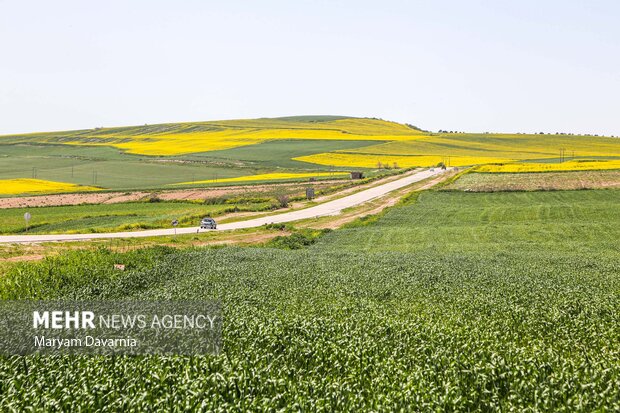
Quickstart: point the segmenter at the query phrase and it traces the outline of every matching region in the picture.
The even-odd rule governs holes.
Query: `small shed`
[[[307,187],[306,190],[306,198],[309,200],[311,200],[315,198],[315,193],[314,188],[310,187]]]
[[[357,171],[352,171],[351,173],[350,171],[351,178],[352,180],[356,180],[363,179],[363,172]]]

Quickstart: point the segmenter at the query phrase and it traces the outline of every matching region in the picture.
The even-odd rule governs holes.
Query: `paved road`
[[[272,223],[282,223],[323,216],[337,215],[344,209],[352,207],[382,196],[390,192],[443,172],[440,168],[433,171],[426,170],[411,174],[402,178],[343,197],[301,210],[267,216],[254,219],[218,225],[218,230],[230,230],[257,227]],[[86,234],[20,235],[0,236],[0,243],[19,243],[100,239],[166,236],[174,235],[174,229],[162,229],[126,232]],[[177,228],[176,234],[189,234],[198,232],[199,227]],[[199,230],[203,232],[209,230]]]

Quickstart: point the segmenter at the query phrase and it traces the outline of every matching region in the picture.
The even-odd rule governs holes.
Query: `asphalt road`
[[[370,188],[365,190],[311,207],[295,211],[271,215],[248,220],[218,225],[217,231],[257,227],[272,223],[285,223],[305,219],[339,214],[343,210],[385,195],[393,191],[438,174],[445,172],[438,168],[433,171],[427,170],[421,171],[387,183]],[[105,233],[21,235],[0,236],[0,243],[22,243],[100,239],[166,236],[175,235],[174,228],[125,232]],[[176,228],[176,234],[190,234],[198,231],[203,232],[211,230],[199,230],[199,227]]]

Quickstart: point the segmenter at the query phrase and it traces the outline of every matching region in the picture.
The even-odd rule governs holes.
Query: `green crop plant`
[[[36,263],[13,264],[0,279],[0,295],[3,299],[36,298],[183,300],[219,299],[224,311],[223,350],[220,355],[193,356],[83,357],[7,357],[0,359],[0,411],[412,411],[620,411],[620,194],[619,190],[483,194],[431,191],[389,210],[375,222],[332,231],[304,248],[293,250],[274,248],[196,248],[180,251],[159,247],[118,254],[107,250],[71,252]],[[126,271],[114,271],[113,263],[127,264]]]

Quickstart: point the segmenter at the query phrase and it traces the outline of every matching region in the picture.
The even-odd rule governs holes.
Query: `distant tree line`
[[[529,135],[533,134],[544,135],[554,135],[575,136],[582,136],[601,137],[605,137],[605,135],[594,134],[582,133],[571,133],[563,132],[547,133],[540,131],[542,132],[533,133],[521,132],[517,132],[514,134],[521,135]],[[459,131],[440,130],[436,133],[452,134],[459,133],[463,134],[467,132]],[[490,134],[495,132],[484,131],[483,134]],[[619,136],[611,135],[609,137],[615,138]]]

